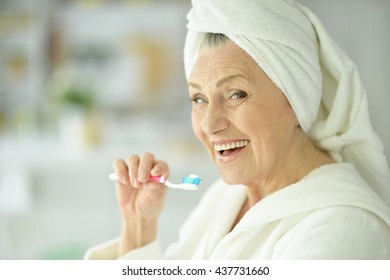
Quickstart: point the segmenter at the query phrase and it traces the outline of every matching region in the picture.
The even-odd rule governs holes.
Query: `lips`
[[[219,161],[227,162],[233,160],[238,157],[238,156],[243,149],[249,144],[249,140],[236,140],[232,141],[216,142],[214,144],[214,148],[217,153]]]

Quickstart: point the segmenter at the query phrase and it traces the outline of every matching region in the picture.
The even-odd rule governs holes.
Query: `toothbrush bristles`
[[[182,179],[182,183],[184,184],[188,184],[199,185],[201,181],[201,178],[199,176],[193,175],[191,175],[187,177],[183,177]]]

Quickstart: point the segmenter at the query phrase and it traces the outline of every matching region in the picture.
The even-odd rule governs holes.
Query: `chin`
[[[227,174],[225,174],[222,172],[220,172],[220,176],[221,178],[226,184],[231,185],[242,185],[243,183],[242,177],[242,173],[236,175],[231,173]]]

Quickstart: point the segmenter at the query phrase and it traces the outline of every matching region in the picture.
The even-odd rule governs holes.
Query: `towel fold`
[[[185,74],[188,79],[198,55],[205,33],[223,33],[250,55],[264,71],[278,88],[284,92],[292,107],[302,128],[318,147],[329,152],[336,161],[353,163],[360,174],[385,201],[390,205],[390,174],[382,143],[372,127],[369,116],[366,93],[355,65],[340,49],[330,37],[316,16],[307,8],[293,0],[192,0],[192,8],[188,14],[188,30],[184,51]]]

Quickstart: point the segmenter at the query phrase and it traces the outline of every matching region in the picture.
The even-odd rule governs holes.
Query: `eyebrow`
[[[240,74],[235,74],[223,78],[217,81],[219,82],[216,83],[216,87],[220,87],[221,85],[230,81],[237,78],[244,78],[246,80],[248,79],[244,76]],[[189,82],[188,85],[196,89],[201,90],[201,86],[195,83]]]

